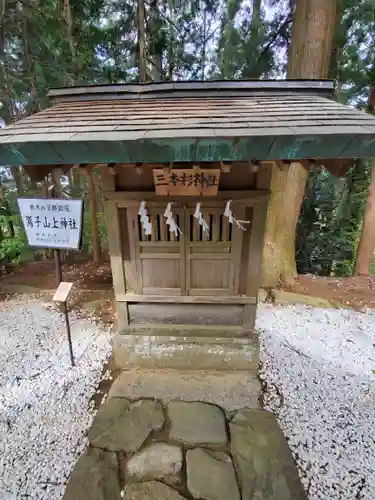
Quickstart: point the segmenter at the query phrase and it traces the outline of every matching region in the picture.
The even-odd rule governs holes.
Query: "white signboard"
[[[18,198],[18,203],[22,219],[28,240],[30,246],[61,249],[79,249],[81,240],[83,221],[83,200],[51,199],[25,198]]]

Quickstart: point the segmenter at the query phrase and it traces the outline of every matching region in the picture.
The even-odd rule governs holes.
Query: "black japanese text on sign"
[[[163,195],[216,195],[220,179],[220,170],[182,169],[153,169],[156,194]]]
[[[30,246],[54,248],[78,249],[80,245],[82,229],[82,220],[83,204],[82,200],[57,200],[31,199],[21,198],[17,200],[28,240]]]

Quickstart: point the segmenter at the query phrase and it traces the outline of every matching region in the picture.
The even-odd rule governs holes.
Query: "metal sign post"
[[[67,304],[67,299],[71,289],[74,283],[65,282],[61,282],[56,291],[53,298],[53,301],[62,304],[63,308],[63,313],[64,313],[67,332],[69,349],[70,356],[72,368],[75,366],[72,343],[70,325]]]

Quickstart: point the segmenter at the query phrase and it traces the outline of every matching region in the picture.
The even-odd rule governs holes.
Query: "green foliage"
[[[3,238],[0,242],[0,261],[2,264],[7,263],[19,263],[29,261],[33,256],[33,250],[28,245],[27,239],[19,215],[10,216],[2,215],[0,217],[0,223],[1,233]],[[12,223],[13,235],[10,234],[9,227]]]
[[[7,123],[48,106],[47,94],[48,88],[85,83],[114,83],[138,80],[140,56],[138,42],[137,0],[40,0],[36,6],[34,0],[7,0],[1,13],[0,46],[0,117]],[[265,78],[285,76],[287,64],[287,53],[291,37],[293,0],[199,0],[144,0],[146,79],[152,80],[154,59],[160,57],[162,65],[160,79]],[[297,263],[299,272],[346,275],[352,272],[361,227],[369,177],[369,164],[358,161],[343,180],[334,179],[323,168],[310,173],[296,235]],[[369,88],[375,83],[375,47],[373,36],[375,29],[375,0],[343,0],[338,3],[339,7],[330,66],[330,76],[335,79],[337,100],[362,108],[366,107]],[[0,171],[1,194],[0,215],[0,256],[2,260],[16,262],[32,255],[26,248],[24,232],[17,215],[16,195],[44,196],[45,185],[30,182],[17,166]],[[67,196],[87,198],[87,185],[73,173],[65,182],[64,190]],[[90,215],[86,204],[84,219],[83,251],[92,252],[92,231]],[[107,240],[103,214],[97,214],[102,249],[106,250]],[[72,23],[64,7],[69,2]]]
[[[0,262],[5,263],[5,262],[12,263],[19,263],[28,261],[31,258],[32,254],[29,249],[27,241],[22,238],[6,238],[0,242]]]
[[[297,268],[300,273],[314,273],[329,276],[329,275],[348,276],[352,274],[355,258],[355,254],[361,229],[363,209],[367,194],[370,170],[369,162],[357,161],[344,179],[336,179],[323,168],[310,172],[297,228],[296,241],[296,258]]]
[[[319,274],[345,276],[352,274],[355,262],[355,255],[362,227],[364,205],[367,197],[370,174],[370,165],[368,161],[357,161],[343,180],[335,179],[323,170],[309,174],[309,181],[298,224],[296,239],[296,259],[299,272],[316,272]],[[339,5],[340,22],[336,23],[330,69],[330,76],[336,79],[336,96],[339,101],[366,109],[370,86],[375,84],[375,46],[372,37],[375,27],[375,5],[373,0],[343,0]]]

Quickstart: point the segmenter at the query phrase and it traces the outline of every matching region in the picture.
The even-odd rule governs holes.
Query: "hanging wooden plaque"
[[[153,172],[155,187],[155,191],[157,195],[194,196],[215,196],[217,193],[221,173],[220,169],[154,169]]]

